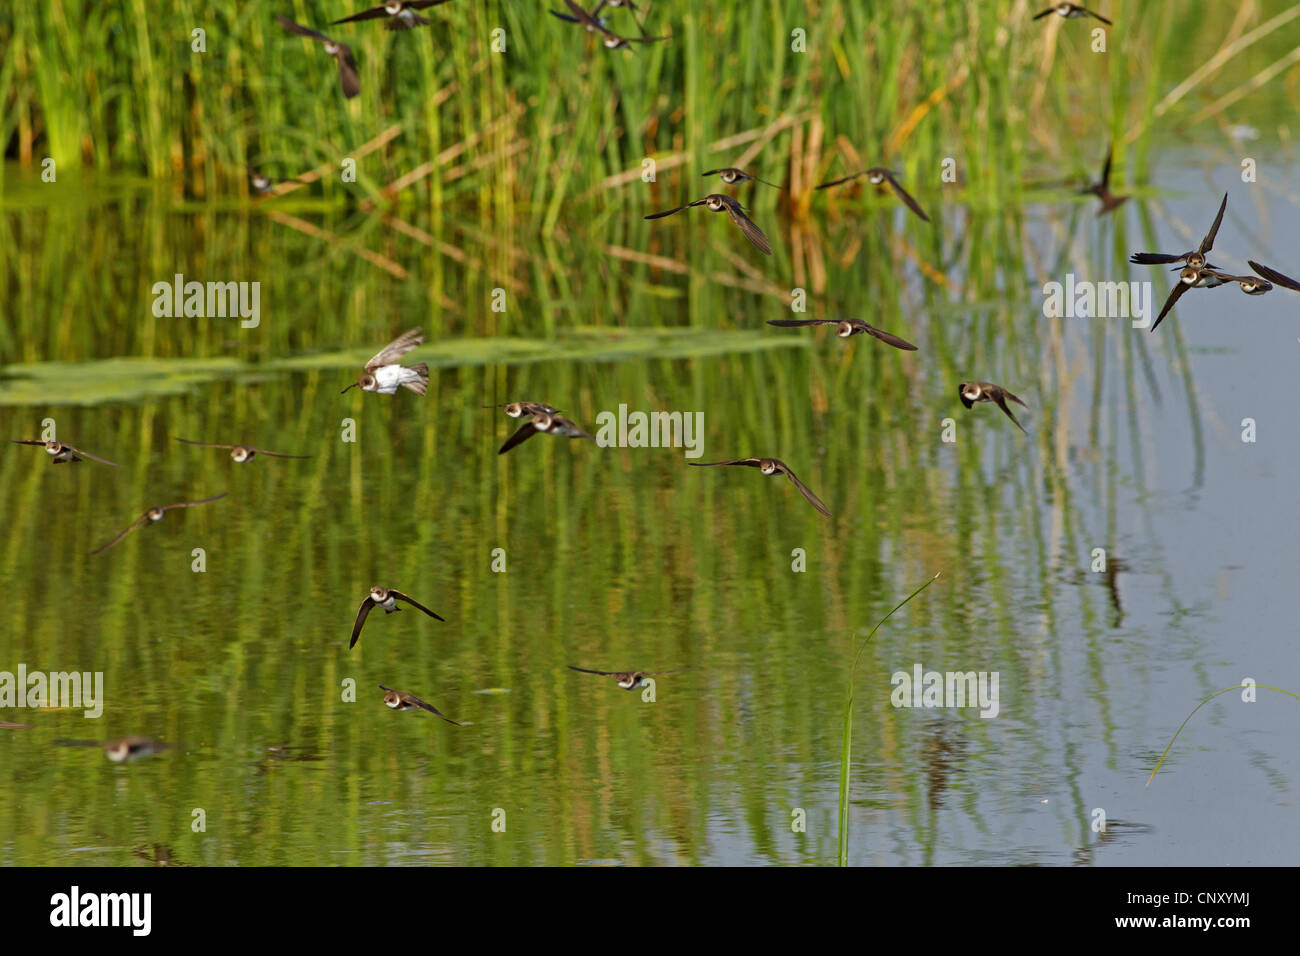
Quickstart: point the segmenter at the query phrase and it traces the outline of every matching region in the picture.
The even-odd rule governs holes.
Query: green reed
[[[171,180],[193,194],[236,188],[246,164],[267,164],[288,175],[324,158],[335,160],[382,128],[399,122],[404,136],[366,171],[373,189],[519,110],[517,116],[449,165],[482,161],[449,185],[433,174],[415,188],[422,201],[439,202],[444,190],[478,192],[486,185],[524,198],[550,229],[560,204],[653,156],[684,150],[695,154],[690,169],[731,156],[701,154],[709,143],[746,130],[762,130],[788,114],[813,114],[817,130],[804,122],[772,138],[758,164],[772,176],[797,165],[819,175],[848,163],[842,144],[865,162],[900,163],[909,175],[930,178],[944,157],[956,157],[980,195],[999,201],[1027,169],[1027,147],[1051,160],[1072,159],[1077,135],[1101,147],[1108,135],[1130,140],[1159,121],[1154,105],[1189,69],[1188,51],[1213,48],[1235,11],[1220,7],[1190,21],[1120,4],[1106,59],[1091,51],[1086,30],[1050,32],[1011,1],[919,7],[904,0],[872,4],[767,0],[725,5],[702,17],[686,2],[653,3],[646,29],[674,37],[631,53],[606,51],[583,31],[549,16],[544,5],[451,3],[434,10],[432,28],[392,35],[375,24],[325,25],[350,7],[333,3],[285,2],[284,12],[355,47],[364,91],[350,104],[341,98],[332,61],[311,41],[288,35],[272,20],[272,7],[194,4],[188,0],[121,0],[114,8],[88,0],[58,0],[0,11],[0,43],[14,54],[0,71],[0,112],[10,157],[131,170]],[[1285,49],[1282,27],[1236,53],[1221,73],[1242,81]],[[1068,83],[1046,83],[1042,63],[1078,77],[1101,116],[1091,124]],[[194,29],[205,30],[207,51],[191,52]],[[629,14],[612,11],[615,24],[634,33]],[[505,52],[491,49],[496,30],[504,30]],[[1283,6],[1263,2],[1260,19]],[[800,30],[808,52],[792,50]]]

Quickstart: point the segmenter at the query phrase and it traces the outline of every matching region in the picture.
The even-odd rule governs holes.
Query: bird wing
[[[1135,253],[1130,256],[1130,262],[1137,264],[1159,264],[1180,263],[1185,261],[1188,256],[1187,252],[1181,255],[1154,253]]]
[[[388,17],[389,15],[383,5],[379,5],[341,19],[335,21],[331,21],[331,25]]]
[[[600,676],[615,676],[615,672],[606,672],[582,668],[571,665],[566,665],[569,669],[580,672],[592,674]]]
[[[779,470],[788,477],[788,478],[805,498],[810,503],[819,511],[827,517],[832,515],[825,504],[805,485],[801,481],[785,463],[777,460],[776,464]]]
[[[67,448],[77,455],[110,465],[117,466],[119,463],[112,462],[75,447],[68,445]]]
[[[738,202],[732,200],[726,203],[726,207],[732,219],[753,245],[765,254],[772,255],[772,249],[766,237],[759,227],[745,215]]]
[[[340,82],[346,99],[352,99],[360,93],[360,83],[357,66],[350,48],[344,44],[340,44],[336,58],[338,63]]]
[[[1027,435],[1027,432],[1019,422],[1006,404],[1006,398],[1009,394],[1003,390],[999,390],[993,394],[994,400],[1001,409],[1013,422],[1021,431]]]
[[[1203,254],[1211,250],[1216,236],[1222,221],[1226,207],[1227,197],[1226,192],[1213,224],[1197,249]]]
[[[445,622],[445,619],[407,595],[395,589],[390,588],[389,593],[392,597],[405,602],[434,618]]]
[[[362,628],[367,617],[375,605],[371,597],[367,595],[358,610],[351,636],[349,645],[349,649],[355,646],[359,638]]]
[[[1300,291],[1300,282],[1277,271],[1252,260],[1248,260],[1249,264],[1256,273],[1276,284],[1295,291]]]
[[[885,176],[886,180],[895,191],[903,202],[916,214],[925,221],[930,222],[928,215],[922,209],[918,203],[897,181],[891,173],[886,172]]]
[[[609,35],[613,36],[592,14],[585,10],[572,0],[565,0],[566,4],[573,13],[577,21]]]
[[[177,508],[184,508],[203,504],[213,502],[222,498],[226,497],[229,493],[223,493],[216,496],[189,502],[180,502],[162,506],[161,510],[165,511]]]
[[[1191,287],[1180,279],[1174,287],[1151,329],[1153,333],[1163,319],[1169,312],[1172,308],[1174,303]]]
[[[879,329],[859,320],[852,320],[868,334],[887,344],[902,350],[914,351],[918,350],[916,346],[897,336]]]
[[[679,212],[697,203],[688,203],[668,210],[645,216],[644,219],[649,220],[663,218]]]
[[[248,446],[254,452],[274,457],[297,459],[306,459],[312,457],[307,455],[299,455],[275,452],[259,448],[255,448]]]
[[[413,328],[403,333],[377,353],[366,364],[365,369],[368,373],[379,367],[391,364],[423,342],[423,334],[419,328]]]
[[[818,190],[824,189],[839,185],[865,175],[866,169],[838,179],[821,184],[814,188]]]
[[[735,459],[723,461],[705,463],[693,462],[688,463],[692,466],[700,467],[713,466],[727,466],[738,465],[743,466],[758,467],[761,461],[759,458],[746,458],[744,459]]]
[[[132,531],[138,527],[148,519],[148,512],[146,512],[134,521],[134,522],[108,542],[92,551],[91,554],[97,554],[112,547]]]
[[[319,32],[310,28],[300,25],[288,17],[281,14],[276,14],[275,18],[286,31],[299,35],[309,37],[322,42],[331,42],[330,38]]]
[[[595,440],[595,436],[591,435],[571,420],[557,415],[552,415],[555,423],[574,430],[578,433],[577,437],[585,438]]]
[[[503,444],[497,454],[504,454],[511,449],[529,438],[538,431],[531,422],[527,422],[514,432]]]

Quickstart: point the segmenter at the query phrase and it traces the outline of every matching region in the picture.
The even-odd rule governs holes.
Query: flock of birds
[[[1226,193],[1214,221],[1196,250],[1179,254],[1135,253],[1130,260],[1138,264],[1178,264],[1179,278],[1152,328],[1153,332],[1183,294],[1194,288],[1210,288],[1236,282],[1245,294],[1260,295],[1277,285],[1300,292],[1300,282],[1250,259],[1257,276],[1239,276],[1224,272],[1207,260],[1227,206]],[[357,381],[343,389],[391,395],[404,388],[422,397],[427,391],[428,364],[402,365],[401,358],[424,342],[419,328],[404,332],[369,359]],[[521,425],[503,442],[497,454],[505,454],[536,434],[594,441],[594,436],[547,402],[514,401],[484,408],[500,408]],[[569,12],[549,11],[556,17],[599,35],[607,48],[632,50],[632,44],[659,42],[671,37],[649,36],[638,20],[641,37],[626,37],[610,30],[604,8],[639,10],[631,0],[600,0],[590,13],[573,0],[564,0]],[[698,206],[727,214],[754,247],[771,256],[772,245],[736,197],[716,192],[644,218],[655,221]],[[336,24],[382,19],[389,30],[406,30],[431,23],[417,12],[450,0],[410,0],[381,4],[332,22]],[[343,94],[349,99],[361,92],[356,62],[349,46],[277,13],[276,19],[286,31],[320,41],[325,52],[337,61]],[[356,645],[370,613],[377,608],[390,615],[406,604],[441,622],[446,619],[401,590],[377,585],[363,598],[354,620],[348,649]],[[772,319],[767,324],[781,328],[832,325],[840,339],[864,334],[901,351],[918,351],[916,345],[858,319]],[[733,466],[757,468],[763,475],[785,477],[821,515],[832,515],[823,501],[782,460],[767,456],[689,463],[697,467]],[[909,210],[925,222],[931,221],[919,202],[899,183],[896,172],[883,167],[872,167],[815,186],[824,190],[862,178],[878,188],[889,187]],[[1007,404],[1028,405],[1006,388],[989,382],[962,382],[958,398],[968,410],[978,403],[994,403],[1023,432],[1028,434]],[[91,554],[108,551],[139,527],[160,521],[168,511],[212,503],[227,496],[222,495],[152,507]],[[108,465],[117,464],[64,442],[24,438],[14,443],[42,446],[56,465],[89,459]],[[188,445],[228,450],[233,461],[243,465],[259,455],[281,458],[310,458],[246,445],[203,442],[177,438]],[[167,746],[145,738],[124,738],[103,745],[111,760],[131,760]],[[1111,156],[1109,150],[1098,182],[1079,191],[1101,199],[1098,215],[1112,211],[1127,199],[1110,191]],[[460,724],[420,698],[381,684],[385,705],[396,710],[421,709],[450,722]],[[611,677],[623,689],[643,687],[652,676],[678,671],[604,671],[570,666],[574,671]],[[704,171],[729,186],[752,182],[778,189],[784,188],[733,166]],[[1069,19],[1090,17],[1109,25],[1109,20],[1074,3],[1057,3],[1034,16],[1036,20],[1053,14]],[[251,184],[259,193],[271,192],[274,180],[250,169]]]

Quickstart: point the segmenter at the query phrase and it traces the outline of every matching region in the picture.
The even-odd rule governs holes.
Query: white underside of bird
[[[409,383],[414,383],[421,380],[421,376],[413,369],[397,364],[379,367],[372,372],[377,383],[374,391],[383,394],[394,394],[398,388]]]

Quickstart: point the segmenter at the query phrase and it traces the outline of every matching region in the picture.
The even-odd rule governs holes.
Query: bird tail
[[[422,396],[426,394],[429,374],[426,362],[413,366],[403,368],[403,377],[400,384],[417,394]]]

